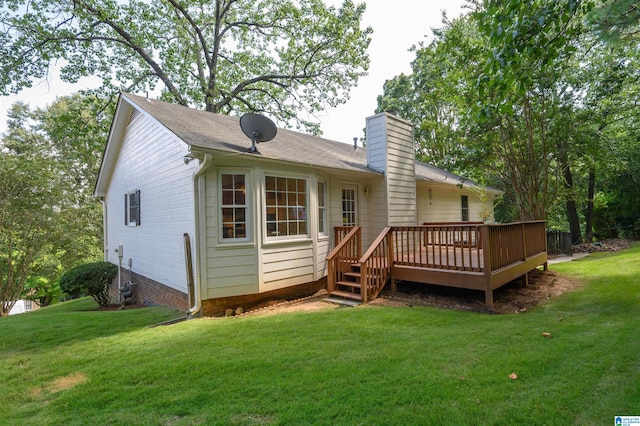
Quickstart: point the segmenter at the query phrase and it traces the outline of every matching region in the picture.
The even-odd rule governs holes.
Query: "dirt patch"
[[[272,315],[290,312],[307,312],[334,309],[340,306],[335,304],[326,302],[322,299],[328,297],[327,291],[323,289],[311,296],[295,300],[271,300],[252,307],[246,311],[239,314],[233,313],[234,316],[241,315]]]
[[[141,304],[128,304],[123,306],[122,304],[110,304],[106,306],[98,306],[95,310],[102,311],[112,311],[123,310],[136,309],[149,307]]]
[[[524,286],[523,280],[517,280],[494,291],[494,310],[486,308],[483,292],[463,289],[407,282],[398,282],[398,292],[391,292],[390,285],[386,287],[378,298],[370,302],[371,305],[386,306],[430,306],[443,308],[486,313],[501,314],[523,313],[565,292],[574,290],[580,287],[581,283],[576,280],[562,276],[552,271],[544,271],[536,269],[530,272],[528,285]],[[322,290],[307,298],[293,301],[279,300],[273,300],[245,311],[240,315],[272,315],[290,312],[316,311],[339,308],[336,304],[326,302],[322,300],[328,296],[326,290]]]
[[[36,387],[30,390],[30,395],[35,398],[40,397],[44,393],[56,393],[65,390],[70,389],[74,387],[82,384],[88,381],[88,377],[83,373],[75,373],[73,374],[57,378],[47,385],[43,387]]]
[[[529,273],[529,282],[525,287],[523,279],[516,280],[494,291],[494,310],[487,308],[484,299],[484,292],[407,282],[399,282],[398,287],[398,292],[394,293],[389,289],[385,289],[379,298],[370,303],[380,305],[431,306],[452,309],[479,312],[504,314],[525,312],[565,292],[574,290],[580,287],[581,283],[574,279],[562,276],[552,271],[543,271],[536,269]]]

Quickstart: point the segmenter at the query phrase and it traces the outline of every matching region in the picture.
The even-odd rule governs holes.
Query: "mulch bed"
[[[382,293],[380,298],[370,302],[374,304],[384,304],[414,306],[432,306],[450,309],[497,314],[523,313],[540,304],[545,302],[562,293],[579,288],[581,284],[577,281],[560,275],[552,271],[542,271],[537,269],[529,272],[529,283],[525,287],[522,280],[516,280],[494,291],[494,308],[490,309],[485,305],[484,292],[471,290],[408,282],[398,282],[398,292],[393,293],[387,287]]]
[[[99,307],[95,309],[101,311],[113,311],[122,310],[137,309],[147,307],[147,306],[140,304],[128,304],[124,306],[120,304],[109,304],[111,305],[103,306],[97,306]]]

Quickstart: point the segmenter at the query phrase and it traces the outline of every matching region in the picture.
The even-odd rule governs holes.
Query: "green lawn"
[[[640,415],[640,246],[617,254],[599,255],[553,267],[555,271],[580,277],[586,286],[524,314],[490,315],[433,308],[369,306],[267,316],[248,316],[224,319],[198,319],[163,327],[145,327],[181,315],[161,307],[110,312],[93,311],[95,303],[84,298],[26,314],[0,319],[0,424],[121,424],[180,425],[345,424],[474,424],[613,425],[615,415]],[[552,338],[541,337],[543,332],[552,333]]]

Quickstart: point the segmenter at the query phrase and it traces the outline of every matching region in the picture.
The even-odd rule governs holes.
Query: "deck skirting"
[[[487,280],[484,272],[463,271],[401,265],[395,265],[392,270],[392,279],[422,283],[477,290],[485,290]]]

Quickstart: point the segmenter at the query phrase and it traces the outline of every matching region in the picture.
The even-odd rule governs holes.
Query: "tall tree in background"
[[[630,137],[636,132],[622,131],[620,127],[633,125],[629,118],[637,115],[639,73],[637,49],[627,43],[610,44],[595,37],[585,18],[593,6],[593,2],[512,1],[477,2],[475,12],[452,21],[444,19],[444,27],[434,30],[433,41],[415,48],[416,58],[412,63],[412,73],[388,80],[378,101],[378,111],[393,110],[416,125],[416,150],[421,159],[462,174],[498,186],[506,191],[505,199],[517,206],[515,215],[502,215],[499,219],[547,219],[551,226],[571,229],[575,241],[581,240],[583,228],[588,239],[592,236],[598,182],[626,172],[634,156]]]
[[[100,205],[90,198],[105,139],[108,120],[100,121],[96,112],[103,106],[99,99],[76,95],[61,98],[46,108],[33,111],[23,104],[14,104],[11,110],[8,130],[0,143],[0,253],[0,298],[3,302],[0,315],[6,315],[18,298],[30,298],[41,304],[49,304],[56,293],[57,281],[64,270],[84,261],[94,260],[101,257],[100,241],[102,234]]]
[[[521,219],[544,219],[555,196],[551,190],[554,162],[553,154],[565,136],[555,133],[558,114],[563,111],[563,96],[564,88],[558,85],[576,49],[575,43],[584,30],[581,20],[589,6],[583,1],[550,2],[545,0],[508,0],[502,1],[486,0],[473,16],[479,23],[480,29],[487,38],[490,49],[483,75],[478,81],[479,94],[488,101],[478,105],[477,115],[480,119],[497,128],[500,133],[496,143],[509,179],[515,186]],[[567,211],[573,234],[579,238],[580,231],[576,212],[571,200],[567,200]],[[564,173],[567,169],[560,161],[558,165]],[[514,164],[513,157],[520,159]]]
[[[588,240],[592,236],[593,208],[597,170],[606,151],[601,149],[604,129],[613,121],[621,119],[619,112],[633,106],[637,99],[628,88],[637,86],[637,76],[631,71],[637,67],[637,54],[632,50],[613,49],[613,44],[628,44],[637,34],[639,14],[635,2],[616,0],[597,2],[586,0],[573,0],[562,2],[508,0],[504,1],[487,0],[475,15],[492,48],[485,70],[485,78],[479,80],[479,89],[497,95],[498,103],[485,106],[480,116],[492,117],[513,106],[522,105],[542,88],[551,89],[544,104],[547,109],[552,98],[559,108],[539,123],[538,139],[550,141],[554,147],[553,158],[560,170],[562,191],[566,204],[566,214],[573,241],[577,242],[582,239],[579,204],[580,198],[575,172],[588,169],[584,185],[588,190],[584,197],[587,201],[585,232]],[[597,41],[592,35],[596,35],[612,44],[610,52],[607,45]]]
[[[464,16],[450,21],[445,15],[443,19],[443,27],[433,30],[433,39],[429,44],[421,43],[412,49],[417,55],[411,64],[412,74],[397,76],[385,82],[383,94],[377,97],[377,111],[394,111],[415,125],[416,156],[421,160],[453,172],[464,173],[467,177],[481,178],[487,174],[476,173],[481,165],[487,166],[490,162],[482,148],[471,135],[470,127],[476,126],[468,112],[478,100],[477,93],[474,86],[481,69],[479,64],[485,62],[484,51],[487,42],[481,38],[474,23]]]
[[[167,0],[152,2],[133,0],[127,2],[75,0],[1,0],[0,22],[6,28],[0,35],[0,94],[15,93],[32,84],[33,79],[45,78],[53,61],[64,58],[61,76],[65,81],[74,82],[83,76],[97,76],[103,80],[102,90],[111,96],[120,90],[136,92],[152,91],[160,84],[163,100],[221,113],[266,112],[283,121],[318,133],[319,125],[305,118],[301,112],[311,114],[346,101],[350,89],[368,69],[369,61],[366,50],[370,41],[371,28],[361,29],[360,25],[365,6],[345,0],[341,8],[328,7],[320,0]]]
[[[55,163],[38,148],[34,148],[18,153],[10,154],[5,147],[0,156],[0,233],[0,316],[6,316],[20,297],[35,264],[42,253],[49,250],[49,243],[58,239],[61,235],[58,201],[64,189],[63,178],[55,168]]]

